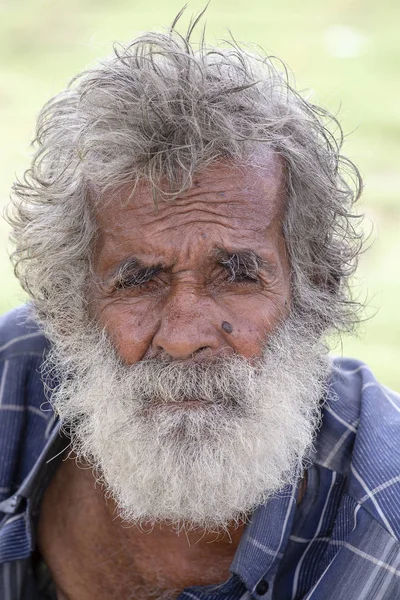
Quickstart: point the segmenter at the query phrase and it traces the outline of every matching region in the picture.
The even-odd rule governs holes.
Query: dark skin
[[[128,364],[164,355],[183,361],[236,353],[251,360],[259,356],[268,337],[287,315],[290,304],[290,273],[281,225],[284,205],[282,164],[272,155],[266,155],[263,168],[240,168],[224,161],[209,168],[195,178],[193,187],[172,203],[161,201],[155,213],[151,191],[146,184],[139,186],[130,202],[119,202],[129,196],[130,189],[122,189],[97,215],[99,233],[94,254],[95,279],[89,291],[92,313],[106,329],[123,361]],[[230,527],[228,533],[218,536],[198,531],[178,535],[165,523],[149,532],[140,531],[136,526],[122,527],[113,503],[105,500],[101,489],[95,486],[92,471],[77,468],[73,460],[67,460],[60,467],[44,496],[38,533],[39,547],[52,573],[61,599],[79,600],[128,599],[134,585],[162,583],[164,588],[181,590],[189,586],[225,582],[245,524]],[[182,410],[201,410],[194,400]]]

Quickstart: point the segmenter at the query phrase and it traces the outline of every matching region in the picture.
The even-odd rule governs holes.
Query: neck
[[[103,491],[96,484],[91,470],[78,468],[73,460],[67,460],[61,465],[44,496],[38,533],[39,547],[59,590],[68,598],[83,600],[95,597],[100,600],[127,597],[132,589],[142,589],[141,598],[164,597],[160,594],[168,591],[171,596],[187,587],[223,583],[229,576],[229,569],[245,526],[243,522],[238,525],[232,525],[219,532],[211,532],[198,529],[177,532],[164,522],[148,528],[128,524],[116,516],[116,505],[110,500],[106,500]],[[156,596],[149,590],[157,590]]]

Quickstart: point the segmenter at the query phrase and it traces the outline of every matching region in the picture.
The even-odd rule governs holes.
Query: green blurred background
[[[298,88],[312,93],[314,101],[337,113],[347,133],[345,152],[359,165],[367,186],[359,207],[367,214],[363,225],[371,235],[372,248],[363,256],[355,285],[356,295],[368,299],[369,308],[364,315],[371,318],[362,324],[357,338],[346,338],[332,350],[337,354],[352,355],[367,361],[384,383],[400,390],[399,342],[400,338],[400,280],[399,275],[400,249],[400,35],[400,0],[336,0],[330,3],[314,0],[212,0],[206,16],[209,41],[227,37],[228,27],[238,41],[253,42],[283,59],[295,73]],[[183,5],[183,0],[68,0],[0,0],[0,206],[6,205],[13,178],[28,166],[36,116],[45,101],[64,87],[71,77],[100,57],[110,52],[112,41],[130,39],[139,31],[167,26]],[[0,225],[0,314],[25,300],[13,276],[7,256],[7,227],[3,221]],[[197,0],[189,4],[181,26],[187,25],[190,14],[198,12],[206,4]]]

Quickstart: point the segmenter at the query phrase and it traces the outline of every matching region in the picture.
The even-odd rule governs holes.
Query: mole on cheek
[[[224,331],[230,334],[233,330],[232,324],[226,321],[223,321],[221,326]]]

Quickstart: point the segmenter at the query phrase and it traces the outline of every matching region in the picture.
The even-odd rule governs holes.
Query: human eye
[[[235,253],[230,255],[227,259],[221,262],[221,266],[223,267],[226,277],[230,283],[259,283],[260,279],[260,266],[256,260],[254,260],[252,256],[240,255]]]
[[[246,268],[239,268],[234,272],[229,274],[228,276],[231,283],[259,283],[259,276],[258,272],[254,272],[250,271]]]
[[[113,285],[114,290],[144,290],[149,288],[152,286],[157,285],[162,267],[160,266],[153,266],[149,267],[128,269],[122,269],[117,275],[114,280]]]

